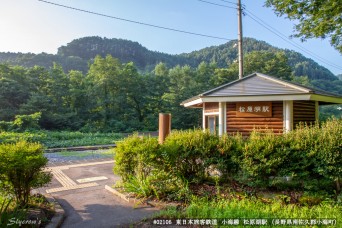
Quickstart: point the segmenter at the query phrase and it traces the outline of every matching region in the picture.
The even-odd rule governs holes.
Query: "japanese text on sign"
[[[236,105],[236,116],[239,117],[272,117],[272,102],[237,102]]]
[[[256,226],[260,227],[267,226],[274,226],[278,227],[282,226],[286,227],[303,226],[337,226],[337,219],[304,218],[275,218],[277,219],[269,218],[217,218],[194,218],[172,219],[153,219],[152,225],[163,226],[167,227],[170,226],[181,226],[196,227],[219,226],[229,227],[240,226]]]

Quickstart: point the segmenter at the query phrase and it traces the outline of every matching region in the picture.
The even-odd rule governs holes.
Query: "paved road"
[[[105,184],[111,186],[116,181],[121,178],[113,174],[112,170],[114,161],[108,160],[93,160],[87,163],[63,163],[62,165],[49,167],[54,176],[49,186],[39,189],[40,192],[48,192],[57,200],[66,212],[66,218],[61,227],[80,227],[84,228],[88,227],[94,228],[101,227],[128,227],[129,224],[136,222],[157,212],[157,208],[147,207],[134,208],[133,204],[128,203],[104,189]]]

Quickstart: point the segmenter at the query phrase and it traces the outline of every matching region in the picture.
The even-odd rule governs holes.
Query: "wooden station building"
[[[181,105],[190,108],[203,108],[203,129],[210,129],[211,132],[216,132],[220,135],[227,133],[233,133],[240,132],[243,136],[248,136],[254,128],[259,129],[270,129],[279,134],[294,129],[299,122],[310,124],[318,120],[320,105],[335,104],[342,104],[342,96],[311,88],[289,82],[273,77],[259,73],[255,73],[240,79],[223,85],[198,95],[182,102]]]

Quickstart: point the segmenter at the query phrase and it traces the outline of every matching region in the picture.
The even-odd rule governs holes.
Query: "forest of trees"
[[[73,41],[59,48],[56,55],[44,53],[38,54],[26,53],[0,53],[0,124],[15,120],[16,116],[40,113],[39,126],[44,129],[56,130],[65,129],[87,131],[131,132],[137,130],[157,130],[158,114],[162,112],[172,112],[172,128],[192,128],[201,125],[201,110],[183,108],[179,104],[184,100],[217,86],[237,79],[238,72],[237,57],[237,51],[234,47],[235,42],[231,41],[225,44],[206,48],[186,54],[172,55],[150,51],[136,42],[118,39],[110,39],[98,37],[84,37]],[[244,41],[245,61],[245,75],[256,72],[260,72],[305,85],[319,88],[342,95],[342,81],[328,70],[315,62],[294,51],[278,49],[264,42],[246,37]],[[325,108],[325,113],[338,115],[336,108]]]
[[[72,130],[93,131],[130,132],[136,130],[157,130],[158,112],[173,112],[173,125],[178,128],[189,128],[200,119],[199,113],[194,110],[184,108],[179,105],[181,101],[205,89],[209,88],[207,84],[214,68],[206,64],[200,65],[198,69],[193,69],[187,66],[168,69],[162,63],[157,65],[154,71],[149,74],[140,75],[132,62],[123,64],[118,60],[109,55],[104,58],[97,56],[86,74],[74,70],[64,73],[62,67],[56,64],[50,69],[38,66],[27,68],[2,64],[0,68],[0,121],[13,121],[16,115],[26,115],[41,112],[39,124],[41,128],[52,130],[68,129]],[[201,77],[195,77],[196,73],[201,73]]]
[[[172,113],[172,127],[180,129],[193,128],[201,125],[201,110],[185,108],[179,105],[182,101],[214,87],[237,79],[238,71],[238,63],[231,63],[229,67],[221,68],[214,62],[208,63],[203,61],[195,67],[187,65],[182,66],[178,65],[171,67],[161,62],[155,65],[151,71],[143,73],[131,62],[123,63],[118,59],[108,55],[104,57],[97,55],[87,68],[86,72],[75,70],[65,71],[61,65],[55,63],[52,67],[48,68],[40,66],[26,67],[0,64],[0,122],[13,121],[17,115],[28,115],[40,112],[39,126],[44,129],[55,130],[70,130],[116,132],[131,132],[137,130],[157,130],[158,114],[162,112]],[[312,79],[304,75],[300,77],[294,75],[294,72],[284,51],[253,51],[245,55],[245,74],[260,72],[302,84],[321,88],[336,93],[342,94],[342,81],[335,77],[335,81],[324,79]],[[333,109],[329,111],[337,111]]]

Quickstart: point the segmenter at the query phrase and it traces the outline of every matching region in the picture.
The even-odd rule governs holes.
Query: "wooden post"
[[[163,113],[159,113],[159,144],[163,144],[164,141],[166,137],[170,134],[171,130],[171,114]]]

